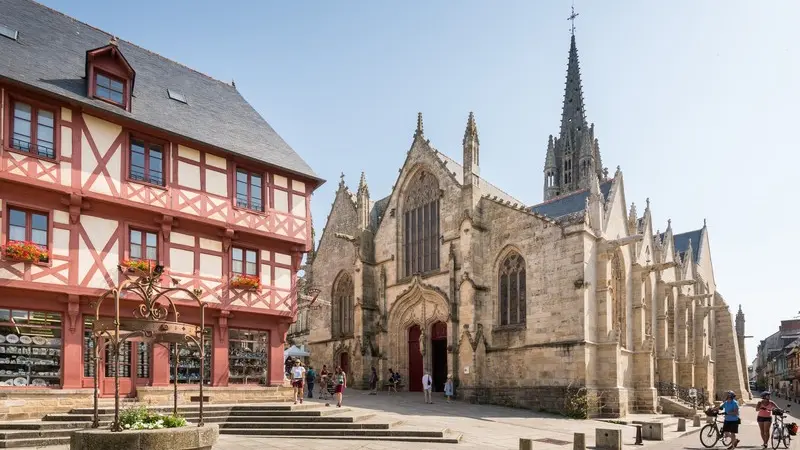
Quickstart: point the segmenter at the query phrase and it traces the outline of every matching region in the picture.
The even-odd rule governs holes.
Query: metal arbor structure
[[[111,431],[123,431],[119,421],[120,387],[119,375],[120,365],[120,348],[132,338],[139,338],[144,342],[168,346],[174,343],[175,366],[173,400],[173,414],[177,416],[178,396],[178,385],[179,347],[193,345],[198,347],[200,356],[199,413],[198,427],[204,426],[203,415],[204,399],[203,395],[205,359],[204,335],[205,325],[205,304],[198,298],[200,291],[176,287],[179,281],[172,279],[174,287],[165,287],[160,284],[165,270],[160,264],[149,270],[132,270],[132,277],[128,275],[130,269],[119,266],[119,270],[126,278],[115,287],[104,293],[96,303],[92,332],[94,372],[94,395],[93,428],[99,428],[98,401],[99,358],[102,350],[108,349],[113,358],[113,364],[115,392],[114,420],[111,425]],[[200,309],[200,326],[179,322],[180,313],[170,295],[185,294],[192,301],[196,302]],[[120,304],[122,300],[138,302],[130,318],[120,316]],[[105,300],[114,300],[114,318],[101,318],[101,308]],[[102,348],[98,344],[99,339],[105,339]]]

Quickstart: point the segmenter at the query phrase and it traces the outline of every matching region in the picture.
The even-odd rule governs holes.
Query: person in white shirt
[[[292,377],[292,385],[294,389],[295,400],[294,403],[297,404],[298,400],[298,396],[301,404],[303,403],[303,383],[305,376],[305,368],[301,364],[300,360],[296,360],[294,366],[291,371]]]
[[[426,404],[432,404],[432,378],[428,372],[426,371],[422,378],[423,390]]]

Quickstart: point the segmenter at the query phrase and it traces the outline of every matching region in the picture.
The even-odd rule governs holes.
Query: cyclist
[[[755,406],[758,412],[757,421],[763,443],[762,448],[767,448],[770,435],[770,430],[772,419],[772,410],[779,407],[775,403],[770,400],[770,391],[766,391],[761,394],[761,400]]]
[[[737,448],[739,441],[736,436],[740,422],[739,409],[739,405],[736,399],[736,394],[732,391],[728,391],[726,401],[718,408],[725,411],[725,417],[722,429],[723,433],[731,438],[731,445],[727,448],[732,449]]]

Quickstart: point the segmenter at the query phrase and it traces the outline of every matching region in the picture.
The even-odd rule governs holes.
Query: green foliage
[[[165,416],[148,410],[143,406],[133,408],[128,408],[120,413],[120,423],[123,429],[128,430],[146,430],[153,429],[174,428],[186,426],[187,422],[183,417],[171,415]]]
[[[587,389],[583,386],[574,386],[570,384],[566,389],[566,395],[564,400],[565,404],[563,413],[568,417],[576,419],[586,419],[589,415],[589,411],[590,401]]]

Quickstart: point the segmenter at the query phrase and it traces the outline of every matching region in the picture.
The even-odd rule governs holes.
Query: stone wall
[[[226,404],[283,402],[293,401],[293,388],[281,386],[230,386],[228,387],[205,387],[203,394],[207,399],[207,404]],[[167,386],[163,387],[137,387],[137,394],[139,402],[155,406],[173,405],[173,386]],[[178,385],[178,405],[197,405],[199,394],[198,385]]]
[[[47,414],[67,412],[73,408],[90,407],[93,403],[93,389],[1,389],[0,394],[0,420],[40,419]]]

